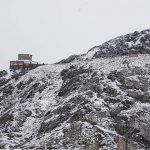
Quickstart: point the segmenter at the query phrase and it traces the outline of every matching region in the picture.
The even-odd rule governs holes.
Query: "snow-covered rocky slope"
[[[78,61],[73,61],[69,63],[64,63],[48,65],[40,67],[28,72],[27,74],[19,76],[13,75],[9,72],[5,71],[0,71],[0,149],[37,149],[42,150],[46,149],[69,150],[147,150],[150,146],[150,54],[139,54],[138,57],[119,56],[113,57],[108,57],[93,59],[86,59]]]
[[[129,54],[150,54],[150,30],[145,30],[140,32],[136,31],[133,33],[132,33],[115,38],[106,42],[99,46],[96,46],[90,49],[87,53],[80,55],[73,55],[59,62],[60,63],[68,63],[76,61],[85,60],[91,60],[96,58],[107,57],[112,57],[121,56]]]

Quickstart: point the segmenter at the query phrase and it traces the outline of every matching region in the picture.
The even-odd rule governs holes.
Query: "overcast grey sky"
[[[150,0],[0,0],[0,69],[8,67],[9,61],[17,59],[17,53],[29,53],[34,55],[34,60],[47,63],[52,63],[56,62],[73,54],[79,54],[87,52],[91,48],[117,36],[138,30],[141,30],[150,28]]]

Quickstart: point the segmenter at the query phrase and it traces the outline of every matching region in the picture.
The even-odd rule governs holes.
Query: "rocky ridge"
[[[150,148],[150,65],[150,54],[143,54],[139,54],[138,57],[119,56],[113,57],[103,57],[99,59],[89,59],[74,61],[67,63],[54,64],[40,67],[33,70],[24,75],[15,76],[6,71],[0,71],[0,149],[44,149],[73,150],[77,149],[82,150],[143,150]]]
[[[73,55],[59,62],[60,63],[68,63],[76,61],[87,60],[91,60],[97,58],[107,57],[111,57],[122,56],[130,54],[150,54],[150,30],[145,30],[141,31],[136,31],[133,33],[128,34],[121,36],[118,37],[108,41],[99,46],[96,46],[90,49],[87,53],[80,55]]]

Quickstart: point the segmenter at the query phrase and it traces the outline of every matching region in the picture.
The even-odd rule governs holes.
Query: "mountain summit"
[[[53,150],[145,150],[150,148],[150,56],[149,52],[150,44],[150,31],[146,30],[141,32],[137,32],[116,38],[96,47],[92,48],[87,54],[71,56],[57,64],[48,65],[39,67],[30,71],[24,75],[17,75],[5,70],[0,72],[0,149],[36,149],[42,150],[46,149]],[[129,57],[128,54],[137,54],[136,57]]]
[[[108,41],[99,46],[96,46],[90,49],[87,53],[80,55],[73,55],[63,60],[59,62],[61,63],[69,63],[75,61],[86,60],[90,60],[103,57],[109,57],[122,56],[132,54],[150,54],[150,30],[145,30],[140,32],[136,31],[133,33],[118,37]]]

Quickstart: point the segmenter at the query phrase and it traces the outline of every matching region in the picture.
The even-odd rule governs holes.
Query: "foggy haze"
[[[115,37],[118,36],[139,30],[150,29],[150,21],[149,17],[150,11],[150,0],[0,0],[0,69],[7,69],[9,66],[9,61],[17,59],[17,53],[29,53],[33,55],[33,60],[46,63],[53,63],[65,58],[71,55],[76,54],[81,54],[87,52],[91,48]]]

